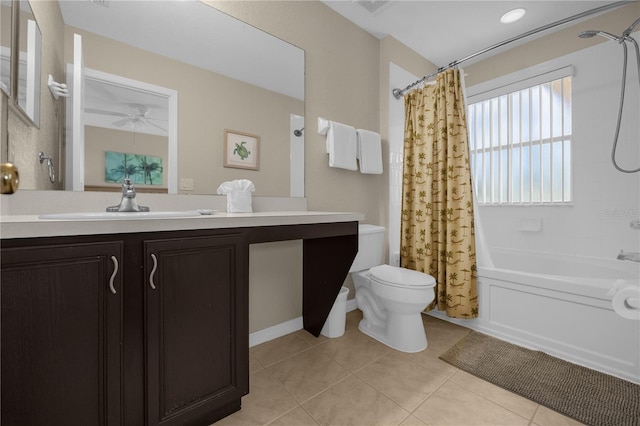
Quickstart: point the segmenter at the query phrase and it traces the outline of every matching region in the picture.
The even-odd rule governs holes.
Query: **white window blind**
[[[571,97],[572,69],[566,68],[484,92],[471,98],[467,119],[469,132],[471,165],[477,199],[480,204],[513,205],[550,204],[567,204],[571,199],[572,101]]]

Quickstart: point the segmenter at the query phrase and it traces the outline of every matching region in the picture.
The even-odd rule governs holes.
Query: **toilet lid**
[[[379,283],[399,287],[433,287],[435,284],[435,279],[431,276],[421,272],[388,265],[380,265],[369,269],[370,279],[371,279]]]

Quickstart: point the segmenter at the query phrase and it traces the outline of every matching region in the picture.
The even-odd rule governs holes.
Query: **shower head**
[[[614,41],[621,42],[623,41],[623,38],[614,35],[603,31],[598,31],[590,30],[588,31],[583,31],[577,35],[581,38],[590,38],[599,35]]]

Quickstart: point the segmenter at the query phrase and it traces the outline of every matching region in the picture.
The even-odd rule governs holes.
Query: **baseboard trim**
[[[297,331],[303,329],[303,317],[299,317],[294,319],[284,322],[250,334],[249,337],[249,348],[275,339]],[[358,308],[355,299],[348,299],[346,306],[346,311],[350,312]]]

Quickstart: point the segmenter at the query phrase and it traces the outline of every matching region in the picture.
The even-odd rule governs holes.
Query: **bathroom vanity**
[[[207,425],[241,408],[241,397],[249,392],[248,355],[248,288],[249,244],[303,239],[303,320],[306,331],[318,336],[357,251],[358,213],[275,212],[248,214],[226,214],[178,219],[46,221],[34,216],[3,216],[1,225],[2,238],[1,331],[2,419],[6,424]]]

